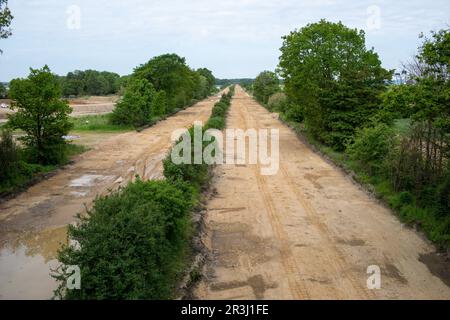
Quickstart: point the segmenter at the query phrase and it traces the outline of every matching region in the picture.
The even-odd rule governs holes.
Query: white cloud
[[[367,29],[367,8],[372,5],[379,6],[381,13],[381,29],[367,31],[368,44],[378,50],[386,66],[393,67],[401,60],[405,60],[417,47],[417,36],[419,32],[442,27],[449,23],[450,2],[446,0],[425,1],[421,0],[371,0],[367,1],[331,0],[280,0],[224,0],[220,1],[204,0],[126,0],[31,0],[9,2],[15,16],[13,37],[0,43],[5,52],[0,58],[0,81],[25,73],[27,68],[44,62],[54,66],[58,72],[66,72],[72,69],[85,67],[109,69],[123,73],[131,72],[132,67],[147,60],[153,55],[169,51],[187,56],[189,62],[197,66],[205,65],[221,76],[253,76],[262,69],[273,69],[276,65],[282,35],[322,18],[334,21],[341,21],[351,27]],[[66,7],[77,4],[81,10],[81,30],[69,30],[66,26]]]

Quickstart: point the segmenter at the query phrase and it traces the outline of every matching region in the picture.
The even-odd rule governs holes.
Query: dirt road
[[[78,117],[88,115],[93,115],[110,113],[114,109],[115,105],[119,98],[118,96],[94,96],[84,99],[69,99],[70,106],[73,110],[71,114],[72,117]],[[12,114],[16,112],[8,108],[0,108],[0,123],[6,123],[7,121],[8,114]],[[12,100],[6,99],[0,99],[0,104],[5,103],[8,107]]]
[[[228,128],[250,129],[275,128],[280,129],[280,169],[276,175],[262,177],[258,165],[226,165],[216,167],[215,192],[207,207],[205,244],[210,247],[211,256],[206,269],[206,278],[193,293],[200,299],[410,299],[450,299],[450,286],[449,269],[434,252],[434,248],[416,232],[402,225],[392,212],[375,201],[357,186],[339,170],[329,164],[303,144],[293,132],[252,99],[238,86],[228,118]],[[367,268],[374,265],[381,269],[381,290],[371,290],[367,289]]]
[[[0,299],[19,298],[31,298],[44,299],[51,298],[55,284],[49,275],[49,268],[56,266],[55,254],[61,243],[66,241],[66,225],[73,222],[75,214],[84,211],[84,205],[89,207],[95,197],[127,183],[137,174],[146,179],[157,179],[162,177],[162,161],[171,145],[171,134],[176,129],[191,126],[194,121],[205,121],[209,118],[213,104],[218,100],[218,96],[203,101],[139,133],[135,132],[124,133],[110,138],[79,157],[74,164],[61,171],[49,179],[33,186],[28,191],[9,201],[0,204]]]

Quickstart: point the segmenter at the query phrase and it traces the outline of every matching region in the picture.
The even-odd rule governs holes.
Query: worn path
[[[226,165],[216,167],[216,193],[207,206],[207,234],[205,241],[211,249],[211,260],[207,266],[206,278],[197,288],[195,294],[202,299],[432,299],[450,299],[448,269],[434,252],[434,248],[416,232],[402,225],[392,212],[370,197],[340,171],[325,161],[300,141],[294,133],[244,92],[241,88],[237,87],[228,118],[228,128],[250,129],[275,128],[280,129],[280,168],[277,174],[272,176],[261,176],[259,165]],[[381,271],[381,290],[367,290],[367,267],[377,265]]]

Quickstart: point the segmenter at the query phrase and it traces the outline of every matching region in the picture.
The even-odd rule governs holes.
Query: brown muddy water
[[[37,233],[29,232],[19,236],[16,242],[2,246],[0,250],[0,299],[51,299],[53,296],[53,290],[57,287],[57,283],[51,276],[51,270],[54,270],[58,265],[56,258],[56,253],[62,244],[66,242],[66,227],[60,227],[43,230]]]

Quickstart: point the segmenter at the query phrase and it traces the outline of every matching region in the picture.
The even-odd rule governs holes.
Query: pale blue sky
[[[370,1],[318,0],[282,0],[278,1],[258,0],[152,0],[9,0],[9,5],[15,17],[13,24],[13,36],[9,39],[0,41],[0,47],[5,52],[0,57],[0,80],[5,81],[28,74],[29,67],[41,67],[47,63],[54,73],[63,74],[76,69],[92,69],[113,71],[122,74],[129,74],[136,65],[146,62],[153,56],[169,52],[173,52],[185,57],[189,65],[195,68],[208,67],[219,78],[253,77],[263,70],[273,70],[277,65],[282,36],[310,22],[315,22],[323,18],[333,21],[341,21],[348,26],[366,30],[367,45],[375,48],[386,68],[395,68],[414,54],[419,43],[418,34],[450,25],[450,0],[444,0],[374,0]],[[72,5],[80,9],[80,29],[68,28],[69,17],[68,10]]]

